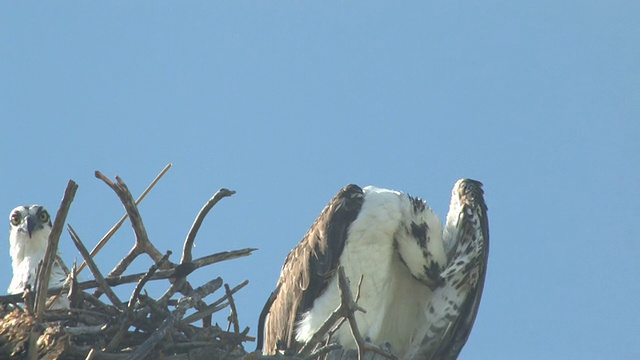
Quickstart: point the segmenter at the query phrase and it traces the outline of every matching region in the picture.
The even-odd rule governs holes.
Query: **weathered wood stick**
[[[222,286],[223,280],[219,277],[194,290],[192,295],[181,298],[176,308],[163,322],[153,334],[131,354],[128,360],[143,360],[151,351],[167,334],[184,315],[186,311],[207,295],[215,291]]]
[[[184,318],[181,322],[185,324],[191,323],[197,321],[218,311],[227,306],[221,307],[219,306],[228,298],[226,293],[224,296],[199,311]],[[246,280],[241,283],[229,291],[229,294],[234,294],[250,282]]]
[[[180,263],[183,264],[192,260],[192,250],[195,238],[207,214],[221,199],[234,195],[237,192],[224,188],[220,188],[214,195],[203,207],[198,214],[188,233],[183,246],[183,254]]]
[[[247,248],[239,250],[226,251],[202,257],[193,261],[194,266],[193,270],[216,263],[234,259],[251,255],[253,251],[258,250],[255,248]],[[146,273],[139,273],[124,276],[110,277],[105,278],[106,283],[111,286],[116,286],[124,284],[133,283],[140,281]],[[157,280],[166,279],[175,276],[175,269],[157,271],[149,280]],[[22,293],[7,295],[0,296],[0,302],[9,302],[16,303],[22,301]],[[89,280],[78,283],[78,289],[85,290],[100,287],[95,280]],[[62,291],[62,287],[55,287],[48,290],[48,295],[58,294]]]
[[[83,257],[94,277],[100,288],[107,296],[114,306],[124,311],[126,309],[122,302],[111,288],[106,282],[104,278],[99,269],[91,257],[87,249],[82,242],[74,230],[71,225],[68,225],[68,230],[75,245],[78,250]]]
[[[63,199],[57,212],[51,232],[49,236],[48,243],[42,266],[37,279],[37,287],[35,301],[35,322],[30,335],[28,352],[27,357],[30,360],[34,360],[38,358],[37,340],[40,334],[39,325],[42,321],[46,303],[48,287],[51,273],[51,269],[57,253],[59,241],[66,218],[78,187],[78,186],[73,180],[69,180]]]
[[[121,227],[124,222],[128,217],[128,215],[126,212],[119,221],[109,230],[92,250],[91,250],[90,254],[92,258],[100,251],[115,233]],[[135,202],[136,206],[140,204],[140,203],[172,166],[170,162],[156,177],[151,183],[143,192],[138,198]],[[78,269],[78,274],[82,271],[86,265],[84,261]]]

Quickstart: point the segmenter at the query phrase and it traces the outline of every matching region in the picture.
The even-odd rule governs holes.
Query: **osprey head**
[[[34,233],[38,233],[42,231],[46,231],[46,235],[48,238],[48,233],[51,231],[52,225],[49,213],[47,211],[43,206],[37,205],[33,205],[29,206],[20,206],[11,211],[10,218],[11,234],[21,238],[28,234],[29,238],[33,238]]]

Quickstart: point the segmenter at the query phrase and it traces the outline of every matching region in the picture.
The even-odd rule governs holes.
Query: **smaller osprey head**
[[[39,205],[32,205],[30,206],[20,206],[12,210],[10,217],[10,229],[11,234],[19,238],[24,238],[24,235],[28,235],[29,238],[33,238],[33,235],[42,231],[46,231],[46,235],[48,238],[48,234],[51,230],[52,226],[50,215],[44,207]]]

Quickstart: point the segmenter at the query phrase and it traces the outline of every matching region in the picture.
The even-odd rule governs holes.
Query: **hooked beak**
[[[35,219],[34,220],[32,216],[27,216],[25,219],[27,227],[27,231],[29,235],[30,239],[32,234],[32,233],[37,223]]]

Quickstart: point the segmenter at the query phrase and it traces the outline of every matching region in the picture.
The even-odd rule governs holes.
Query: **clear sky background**
[[[262,304],[274,286],[286,253],[295,246],[331,197],[347,183],[395,188],[426,199],[442,218],[446,214],[452,185],[461,176],[484,181],[491,225],[491,251],[485,291],[477,321],[460,359],[640,359],[639,323],[640,273],[640,59],[640,7],[639,1],[339,2],[160,1],[47,3],[3,2],[0,6],[0,151],[4,156],[0,188],[0,210],[7,215],[16,205],[41,203],[55,214],[69,178],[80,184],[68,221],[91,248],[124,213],[117,196],[92,174],[98,169],[112,178],[120,174],[136,197],[168,162],[175,165],[139,208],[148,232],[160,251],[174,250],[173,261],[178,261],[183,240],[200,207],[222,186],[238,192],[210,212],[198,236],[194,257],[245,247],[260,248],[253,256],[199,270],[189,278],[197,286],[219,275],[232,286],[248,278],[250,284],[236,296],[241,324],[254,330]],[[128,222],[96,258],[102,268],[109,271],[134,243]],[[66,232],[60,241],[64,259],[70,264],[78,254]],[[9,246],[0,265],[2,290],[10,283]],[[129,272],[145,271],[151,262],[141,257]],[[213,320],[226,324],[226,309]],[[157,293],[167,287],[163,283],[149,288]],[[121,289],[122,298],[127,298],[131,289]]]

